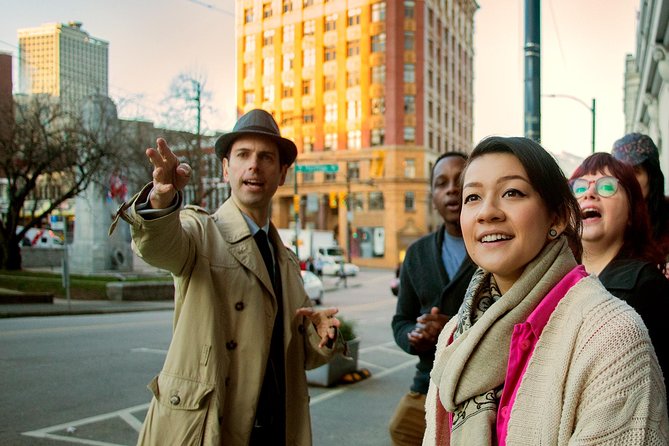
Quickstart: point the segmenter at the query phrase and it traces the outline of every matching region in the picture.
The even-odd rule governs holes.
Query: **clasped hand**
[[[321,338],[319,345],[321,348],[332,343],[336,337],[337,328],[340,326],[340,321],[333,316],[338,312],[338,308],[327,308],[321,311],[317,311],[309,307],[297,308],[296,315],[308,318],[313,324],[318,334]]]
[[[417,318],[417,322],[415,328],[411,332],[407,334],[410,343],[415,350],[420,351],[426,351],[434,348],[437,342],[439,335],[450,318],[448,315],[440,314],[438,307],[433,307],[429,314],[422,315]]]

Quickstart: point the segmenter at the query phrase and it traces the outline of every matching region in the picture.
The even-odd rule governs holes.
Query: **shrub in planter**
[[[307,371],[307,380],[309,384],[329,387],[339,382],[342,376],[348,373],[355,372],[357,369],[359,344],[360,341],[357,336],[354,323],[339,316],[337,317],[341,323],[339,329],[339,335],[347,342],[348,348],[347,356],[338,353],[328,363],[314,369]]]

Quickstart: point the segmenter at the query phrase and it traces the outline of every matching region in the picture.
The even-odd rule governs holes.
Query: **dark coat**
[[[667,323],[667,315],[669,315],[669,282],[655,265],[640,260],[615,258],[604,269],[599,275],[599,279],[607,290],[633,307],[641,317],[647,328],[658,358],[658,362],[666,379],[669,369],[669,355],[668,342],[666,338],[669,331]]]
[[[427,395],[429,384],[429,376],[434,359],[434,350],[419,353],[412,348],[407,336],[416,326],[416,319],[423,314],[429,313],[432,307],[440,307],[440,312],[451,316],[457,313],[476,267],[467,255],[454,278],[450,278],[443,264],[441,253],[444,236],[444,225],[440,229],[419,239],[408,248],[400,271],[400,283],[396,313],[392,321],[392,327],[396,343],[405,351],[419,357],[416,374],[410,390]]]

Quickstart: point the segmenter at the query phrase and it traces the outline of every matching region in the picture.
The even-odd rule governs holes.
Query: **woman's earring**
[[[555,238],[558,236],[557,230],[553,228],[551,228],[548,233],[550,238],[554,239]]]

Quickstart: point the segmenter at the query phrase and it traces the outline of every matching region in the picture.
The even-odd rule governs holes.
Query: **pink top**
[[[514,403],[517,391],[537,342],[554,309],[570,288],[580,280],[588,275],[583,266],[579,265],[567,274],[544,298],[524,323],[516,324],[512,335],[506,376],[497,417],[497,432],[498,444],[502,446],[506,445],[506,439],[510,414]]]

